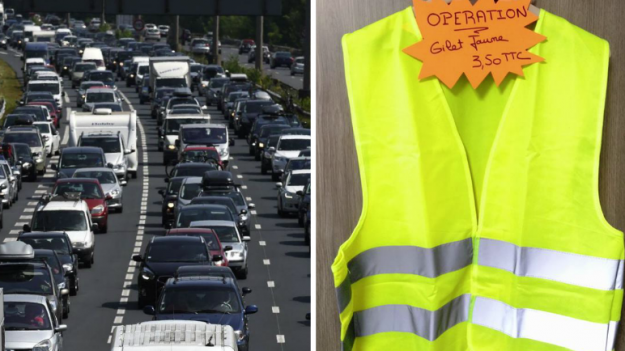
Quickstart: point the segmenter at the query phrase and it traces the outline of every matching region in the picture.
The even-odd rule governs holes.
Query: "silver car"
[[[95,63],[89,62],[84,62],[80,61],[75,63],[71,70],[70,77],[72,84],[72,89],[76,89],[77,86],[79,86],[83,78],[85,72],[97,69]]]
[[[113,170],[109,168],[101,167],[95,168],[82,168],[73,173],[73,178],[89,178],[98,179],[106,197],[110,197],[107,201],[108,206],[111,210],[115,209],[116,211],[121,213],[123,210],[123,187],[127,184],[126,180],[119,181]]]
[[[67,329],[67,325],[60,325],[52,312],[51,314],[52,309],[46,297],[37,295],[11,294],[4,295],[5,341],[5,348],[8,350],[37,350],[60,351],[63,349],[63,339],[62,332]]]
[[[201,193],[202,189],[202,177],[188,177],[183,180],[178,195],[177,203],[174,214],[174,218],[178,218],[178,211],[183,207],[190,204],[192,199],[196,197]]]
[[[195,221],[190,223],[190,228],[209,228],[214,230],[217,234],[223,246],[232,246],[232,250],[226,251],[226,255],[229,262],[229,266],[239,278],[246,278],[248,273],[248,264],[247,260],[248,256],[248,242],[252,239],[248,236],[241,237],[235,222],[227,221]]]
[[[294,213],[298,211],[299,197],[297,194],[298,191],[303,191],[310,180],[311,172],[310,170],[292,170],[288,175],[284,183],[281,182],[277,183],[278,189],[278,198],[277,211],[280,216],[283,216],[289,213]]]
[[[18,179],[13,173],[11,168],[6,160],[0,160],[0,194],[2,194],[2,203],[5,208],[10,208],[18,199]]]

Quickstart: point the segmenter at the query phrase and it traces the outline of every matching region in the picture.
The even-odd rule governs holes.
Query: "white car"
[[[180,159],[181,154],[188,145],[205,145],[210,144],[214,146],[218,151],[225,169],[226,169],[230,159],[229,152],[229,146],[234,146],[234,140],[229,138],[228,127],[223,124],[210,124],[201,124],[181,125],[176,143],[178,151],[178,155],[177,159]]]
[[[24,72],[26,72],[30,66],[38,65],[42,65],[44,66],[46,65],[46,61],[42,58],[27,58],[25,61],[23,69]]]
[[[52,122],[37,121],[32,124],[36,125],[44,142],[45,148],[44,146],[45,153],[49,158],[53,155],[58,155],[60,152],[60,141],[61,139],[59,134]]]
[[[166,25],[161,25],[157,27],[161,35],[161,37],[167,37],[170,29],[170,26]]]
[[[310,180],[311,172],[310,170],[294,170],[289,173],[284,183],[277,183],[278,188],[278,200],[277,211],[279,216],[284,216],[285,214],[298,212],[299,197],[296,192],[303,191]]]
[[[229,262],[229,266],[238,277],[242,278],[246,278],[248,273],[248,265],[247,261],[248,255],[248,242],[252,239],[248,236],[241,236],[235,222],[229,221],[203,220],[205,221],[194,221],[190,223],[189,228],[209,228],[214,230],[217,234],[222,245],[225,246],[232,246],[232,250],[226,251],[226,256]]]
[[[50,92],[53,96],[56,103],[59,108],[63,108],[63,97],[62,99],[63,91],[62,84],[60,81],[48,80],[32,80],[28,82],[26,92]]]
[[[191,44],[190,42],[191,52],[194,54],[206,54],[210,53],[210,44],[209,40],[201,38],[194,38],[196,39],[192,39]]]
[[[128,181],[128,160],[127,156],[130,151],[125,149],[121,134],[116,134],[108,132],[93,132],[83,134],[79,139],[77,146],[98,147],[102,149],[105,155],[107,164],[109,164],[112,169],[119,180],[120,181]]]
[[[4,208],[9,208],[14,203],[18,200],[18,194],[19,188],[17,176],[13,174],[13,170],[6,160],[0,160],[0,192],[3,196],[2,201]]]
[[[161,38],[161,34],[158,28],[153,28],[151,29],[146,29],[145,34],[145,39],[148,40],[160,40]]]
[[[72,246],[80,261],[89,269],[94,262],[94,255],[95,241],[94,230],[98,229],[97,224],[93,223],[89,208],[85,201],[78,198],[77,200],[59,201],[51,201],[34,213],[30,228],[24,228],[26,232],[32,231],[45,232],[66,232],[71,240]]]
[[[156,25],[151,23],[147,23],[149,24],[145,24],[145,30],[154,29],[158,29]]]
[[[273,152],[271,162],[272,180],[277,181],[279,180],[284,170],[289,159],[294,158],[299,156],[300,151],[310,149],[311,136],[305,135],[284,135],[280,137],[274,150],[269,150]]]

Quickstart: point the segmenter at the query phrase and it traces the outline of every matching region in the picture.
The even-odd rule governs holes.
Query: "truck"
[[[162,87],[181,88],[191,88],[190,65],[190,58],[185,56],[175,56],[173,57],[150,57],[149,61],[150,67],[150,98],[154,100],[154,95],[157,89]]]
[[[111,351],[238,351],[234,330],[231,326],[205,323],[205,322],[182,320],[165,320],[161,321],[152,321],[135,324],[115,326],[111,343]]]
[[[92,112],[79,112],[72,110],[69,118],[70,130],[69,146],[78,146],[81,135],[93,135],[97,134],[102,135],[108,133],[114,135],[121,134],[123,144],[123,148],[116,153],[119,155],[111,155],[109,161],[109,154],[105,153],[107,156],[107,163],[113,164],[114,169],[119,170],[125,165],[125,171],[131,176],[136,179],[138,166],[137,147],[137,116],[135,110],[117,112],[113,112],[109,109],[97,108]]]

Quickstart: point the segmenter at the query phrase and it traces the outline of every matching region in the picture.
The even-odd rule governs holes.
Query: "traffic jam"
[[[112,32],[96,31],[100,21],[63,20],[53,15],[20,14],[6,8],[8,19],[0,36],[0,58],[17,73],[23,92],[14,109],[0,119],[0,195],[3,205],[0,209],[0,286],[4,292],[5,346],[7,350],[57,351],[90,348],[105,350],[122,349],[131,337],[148,340],[144,346],[161,346],[158,330],[181,330],[186,342],[191,332],[209,341],[197,347],[208,350],[250,350],[300,350],[309,348],[310,332],[310,246],[311,136],[300,117],[274,93],[261,89],[244,74],[226,71],[221,65],[199,63],[195,52],[176,52],[164,40],[170,27],[145,24],[138,38],[116,38]],[[249,53],[251,44],[244,41],[232,51],[244,58]],[[290,60],[293,71],[301,70],[301,61]]]

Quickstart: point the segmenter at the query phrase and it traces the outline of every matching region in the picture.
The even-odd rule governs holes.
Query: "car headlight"
[[[115,189],[113,190],[108,194],[111,195],[112,197],[116,197],[119,196],[120,192],[120,190],[119,189]]]
[[[82,95],[82,98],[83,100],[86,99],[86,95]]]
[[[258,146],[260,148],[264,148],[265,144],[264,146],[264,143],[259,143]]]
[[[22,165],[22,166],[24,169],[28,169],[31,168],[32,164],[28,162],[24,162]]]
[[[243,257],[243,253],[240,251],[227,251],[227,253],[229,253],[230,258],[235,259],[242,259]]]
[[[64,66],[63,69],[66,70],[69,68],[66,66]]]
[[[242,341],[244,339],[245,335],[242,330],[237,330],[236,329],[235,334],[237,341]]]
[[[49,302],[54,312],[55,311],[57,310],[57,304],[55,300],[49,300]]]
[[[222,149],[219,151],[219,155],[222,156],[222,157],[227,155],[228,153],[226,149]]]
[[[59,290],[67,288],[66,287],[65,282],[60,282],[62,283],[57,284],[57,286]]]
[[[167,205],[168,208],[173,208],[175,207],[175,203],[171,202],[168,202]]]
[[[176,148],[176,146],[174,145],[167,145],[167,149],[170,150],[175,150]]]
[[[223,260],[221,260],[213,262],[215,266],[222,266],[223,262]]]
[[[114,169],[120,170],[118,169],[123,169],[125,168],[125,164],[116,164],[115,166],[114,164]]]
[[[293,199],[293,195],[288,192],[285,192],[284,194],[285,198],[291,199],[292,197]]]
[[[130,77],[133,78],[134,78],[135,75],[134,74],[130,74]]]
[[[98,205],[91,210],[91,214],[102,214],[100,213],[104,212],[104,206],[102,205]]]
[[[65,263],[67,264],[63,264],[63,266],[64,270],[68,272],[72,272],[74,268],[73,265],[74,264],[69,263]]]
[[[123,64],[125,63],[121,62],[118,64],[122,67],[125,65]]]
[[[241,221],[245,221],[248,220],[248,216],[244,214],[240,216]]]
[[[141,273],[141,278],[145,280],[151,280],[155,278],[155,274],[150,270],[147,268],[143,268],[142,272]]]
[[[72,242],[73,247],[78,248],[85,248],[90,246],[89,243],[90,242],[82,241],[74,241],[76,242]]]

